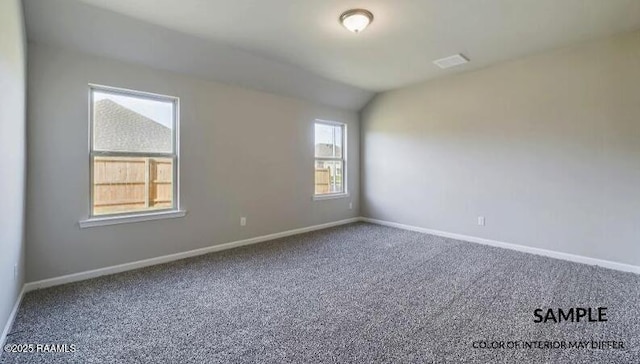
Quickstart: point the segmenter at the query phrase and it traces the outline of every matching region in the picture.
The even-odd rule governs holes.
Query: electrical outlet
[[[240,225],[242,226],[246,226],[246,217],[241,217],[240,221]]]
[[[485,226],[485,217],[483,216],[478,216],[477,223],[480,226]]]
[[[349,209],[353,209],[353,203],[351,202],[349,202]]]

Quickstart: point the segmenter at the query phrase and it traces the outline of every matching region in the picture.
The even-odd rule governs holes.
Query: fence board
[[[329,168],[315,168],[315,193],[320,194],[329,193],[330,191],[331,172]]]
[[[94,214],[102,214],[148,210],[171,207],[173,203],[173,159],[161,158],[95,157],[93,169],[93,178],[94,184],[93,188]]]

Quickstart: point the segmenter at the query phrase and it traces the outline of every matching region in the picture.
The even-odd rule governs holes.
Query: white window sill
[[[155,220],[175,218],[178,218],[186,216],[186,210],[170,210],[172,211],[153,212],[137,214],[113,216],[98,217],[94,217],[84,220],[79,221],[79,225],[81,229],[93,227],[119,224],[132,223]]]
[[[315,195],[313,196],[313,200],[316,201],[323,200],[327,200],[336,199],[345,198],[349,197],[349,193],[341,193],[337,194],[333,194]]]

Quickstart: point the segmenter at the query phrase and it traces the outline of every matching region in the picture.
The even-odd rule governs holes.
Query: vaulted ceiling
[[[307,99],[338,107],[357,110],[376,92],[397,88],[452,73],[474,69],[537,52],[640,28],[640,0],[298,0],[25,0],[28,34],[31,41],[57,44],[110,57],[193,74],[221,81]],[[375,20],[362,34],[347,32],[336,20],[342,11],[363,6],[374,13]],[[461,52],[472,61],[463,66],[447,70],[438,69],[431,61]]]

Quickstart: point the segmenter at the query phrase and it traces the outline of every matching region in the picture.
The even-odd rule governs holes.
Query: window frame
[[[88,155],[89,165],[89,218],[80,222],[80,228],[133,222],[186,216],[186,212],[180,209],[180,167],[179,129],[180,123],[180,101],[179,97],[165,95],[117,87],[108,86],[90,83],[88,88],[89,94],[89,105],[88,109],[89,131]],[[134,97],[165,102],[171,102],[173,106],[172,135],[172,151],[168,153],[146,152],[106,151],[94,150],[94,95],[95,91],[124,96]],[[94,214],[94,161],[95,157],[135,157],[158,158],[167,158],[172,160],[173,166],[172,176],[173,180],[173,191],[172,206],[166,208],[105,214]]]
[[[347,144],[347,124],[342,122],[332,121],[328,120],[316,119],[313,124],[314,128],[313,147],[313,154],[314,158],[313,165],[313,180],[314,184],[313,195],[313,200],[322,200],[344,198],[349,196],[348,187],[348,180],[347,165],[348,161]],[[319,194],[315,193],[315,167],[317,161],[342,161],[342,172],[343,176],[342,191],[333,193]],[[316,157],[316,143],[315,126],[318,124],[322,124],[334,127],[340,127],[342,130],[342,157]]]

